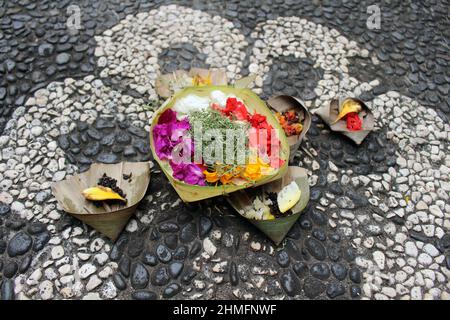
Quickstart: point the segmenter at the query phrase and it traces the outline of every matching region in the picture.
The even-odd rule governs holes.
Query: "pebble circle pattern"
[[[426,31],[416,43],[397,32],[390,32],[392,52],[377,48],[379,33],[359,33],[360,27],[352,28],[360,37],[358,42],[345,36],[349,25],[343,25],[341,32],[331,26],[352,17],[342,12],[328,25],[336,6],[332,3],[321,10],[306,4],[302,9],[312,17],[308,20],[288,10],[283,17],[273,16],[265,4],[259,9],[227,4],[220,16],[206,12],[216,8],[214,2],[203,8],[174,5],[153,6],[140,3],[111,4],[116,10],[95,6],[101,16],[83,23],[85,29],[70,38],[62,25],[53,35],[41,30],[48,24],[54,26],[64,21],[55,13],[67,6],[62,2],[52,9],[44,0],[41,10],[50,10],[50,17],[43,25],[33,22],[43,14],[36,10],[35,17],[17,14],[13,2],[1,7],[1,24],[13,31],[2,34],[1,73],[7,75],[0,84],[0,102],[5,105],[17,105],[12,109],[0,107],[4,129],[0,138],[0,298],[5,299],[44,299],[67,298],[100,299],[256,299],[260,298],[283,299],[450,299],[450,221],[449,217],[450,129],[446,116],[450,103],[440,97],[447,97],[449,81],[443,66],[445,55],[439,42],[427,53],[421,43],[435,43]],[[148,124],[153,112],[145,106],[156,97],[153,87],[157,73],[193,66],[225,67],[230,78],[235,79],[250,72],[258,73],[254,90],[264,96],[289,90],[303,98],[311,109],[326,103],[337,94],[364,98],[376,117],[376,129],[358,148],[328,130],[317,117],[293,163],[308,169],[312,200],[283,243],[276,247],[251,226],[244,223],[222,199],[187,205],[181,202],[157,166],[152,168],[152,183],[136,214],[115,244],[88,227],[64,214],[51,195],[50,184],[78,171],[83,171],[94,161],[110,163],[126,159],[138,161],[151,159],[148,150]],[[20,47],[20,38],[46,38],[37,48]],[[402,80],[415,85],[391,92],[388,84],[398,85]],[[34,61],[26,58],[25,50],[39,52]],[[237,19],[241,10],[248,12],[245,24]],[[55,62],[44,71],[39,69],[52,58]],[[23,78],[26,71],[31,73],[32,86]],[[424,86],[423,78],[433,78],[433,85]],[[33,4],[21,1],[26,10],[34,10]],[[396,61],[390,72],[383,62]],[[424,56],[435,57],[433,68]],[[430,10],[412,4],[412,10]],[[355,5],[350,2],[343,7],[348,11]],[[435,20],[443,13],[437,8]],[[293,5],[286,1],[279,8]],[[404,96],[411,93],[417,100]],[[354,69],[367,64],[369,68]]]

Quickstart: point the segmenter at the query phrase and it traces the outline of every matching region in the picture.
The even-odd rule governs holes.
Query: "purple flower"
[[[158,124],[154,128],[152,132],[155,146],[156,153],[161,160],[167,160],[172,158],[171,154],[174,147],[181,142],[186,131],[190,129],[190,125],[188,119],[184,119],[179,121],[176,117],[176,112],[170,109],[163,112],[158,120]]]
[[[186,183],[192,185],[196,185],[205,186],[206,184],[204,175],[200,167],[195,164],[191,163],[186,164],[186,163],[177,163],[170,161],[170,165],[173,171],[173,177]]]

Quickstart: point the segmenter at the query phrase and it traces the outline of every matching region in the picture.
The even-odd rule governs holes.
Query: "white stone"
[[[426,253],[432,257],[436,257],[440,254],[436,247],[433,245],[429,243],[428,243],[424,245],[423,249]]]
[[[429,255],[425,253],[420,253],[418,257],[418,262],[423,265],[426,266],[430,265],[433,261],[433,260]]]
[[[52,299],[54,297],[53,290],[53,284],[51,281],[47,280],[44,280],[39,286],[39,292],[41,299],[46,300]]]
[[[52,248],[51,253],[52,259],[55,260],[59,259],[64,256],[64,248],[61,246],[57,246]]]
[[[417,287],[412,288],[410,293],[411,295],[411,299],[414,300],[422,300],[422,291],[420,287],[416,286]]]
[[[27,285],[32,286],[38,284],[40,279],[42,278],[42,270],[40,269],[36,269],[28,278],[26,281]]]
[[[409,241],[405,243],[405,253],[410,256],[417,257],[418,253],[418,250],[416,246],[413,241]]]
[[[217,248],[212,242],[209,238],[205,238],[203,241],[203,247],[206,252],[211,256],[214,256],[217,250]]]
[[[91,275],[96,272],[97,268],[93,265],[89,263],[85,263],[87,264],[82,265],[80,269],[79,270],[79,274],[81,278],[81,279],[85,279]]]
[[[385,267],[385,256],[383,252],[381,251],[375,251],[373,254],[373,258],[375,262],[382,271]]]
[[[103,281],[99,279],[97,275],[94,275],[90,277],[88,282],[86,286],[86,290],[89,291],[91,291],[98,287],[102,282]]]

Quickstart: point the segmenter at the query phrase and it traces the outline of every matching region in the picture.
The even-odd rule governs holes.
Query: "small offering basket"
[[[195,86],[187,87],[176,93],[164,103],[156,113],[152,121],[150,132],[150,145],[153,156],[182,200],[185,202],[192,202],[230,193],[253,186],[258,186],[281,178],[285,173],[288,165],[289,149],[287,138],[277,120],[267,106],[255,93],[248,89],[229,86],[220,86]],[[250,113],[256,111],[260,114],[266,117],[268,122],[274,129],[278,129],[278,137],[280,141],[280,159],[284,161],[283,165],[276,169],[274,172],[255,182],[248,182],[241,185],[232,185],[232,184],[213,186],[207,186],[191,185],[178,180],[173,177],[173,172],[168,162],[159,158],[155,150],[155,143],[153,137],[153,130],[161,114],[168,109],[172,108],[177,100],[192,94],[202,97],[207,97],[214,90],[219,90],[226,94],[231,94],[242,100],[249,109]]]
[[[115,164],[105,164],[95,163],[91,165],[90,169],[85,172],[69,177],[66,179],[52,184],[52,192],[62,209],[72,216],[82,221],[114,241],[115,241],[136,209],[139,203],[145,195],[150,179],[150,162],[122,162]],[[104,174],[117,180],[117,184],[123,191],[126,195],[127,202],[123,204],[108,205],[104,203],[102,205],[96,206],[93,201],[86,200],[82,193],[83,190],[97,185],[98,180]],[[124,175],[129,178],[124,180]]]
[[[244,218],[254,225],[272,240],[277,245],[281,243],[291,228],[299,218],[301,213],[305,208],[309,202],[310,194],[307,172],[305,169],[293,166],[289,166],[286,174],[283,178],[260,187],[252,189],[241,190],[228,196],[227,200],[234,209],[241,215],[239,211],[246,210],[252,206],[253,200],[257,195],[262,195],[268,192],[278,193],[286,186],[295,181],[301,191],[300,199],[291,210],[290,214],[283,217],[278,217],[271,220],[257,220]]]
[[[295,97],[287,95],[279,95],[270,98],[267,102],[270,108],[277,112],[281,113],[286,111],[293,110],[301,113],[305,116],[302,122],[302,130],[299,135],[295,135],[287,137],[288,143],[290,147],[290,161],[292,161],[302,141],[309,129],[311,124],[311,115],[301,100]]]
[[[373,114],[366,104],[361,100],[356,98],[348,97],[340,97],[331,101],[329,106],[324,106],[318,109],[316,113],[330,128],[333,131],[341,133],[346,136],[359,145],[374,128],[374,118]],[[352,131],[347,128],[345,120],[341,119],[337,121],[338,115],[341,110],[344,103],[347,99],[352,99],[361,105],[362,109],[358,114],[362,121],[362,125],[361,130],[356,131]]]

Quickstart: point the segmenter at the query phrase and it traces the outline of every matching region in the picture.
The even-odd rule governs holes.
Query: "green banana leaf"
[[[80,174],[67,177],[66,179],[52,184],[52,192],[61,208],[70,215],[89,225],[112,240],[115,241],[136,209],[139,203],[145,195],[150,179],[150,166],[149,162],[121,162],[116,164],[107,164],[95,163],[91,165],[90,169]],[[100,207],[95,206],[93,202],[86,200],[82,194],[82,190],[97,185],[98,180],[104,173],[117,180],[118,185],[126,195],[127,203],[108,206],[104,204]],[[131,172],[131,177],[127,180],[122,179],[124,174],[129,175]]]

